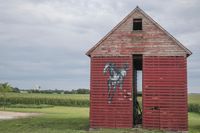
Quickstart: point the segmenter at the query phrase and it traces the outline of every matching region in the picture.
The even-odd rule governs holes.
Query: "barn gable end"
[[[137,7],[126,17],[92,48],[85,54],[91,58],[90,81],[90,128],[130,128],[142,125],[142,128],[153,129],[160,129],[176,131],[188,131],[187,92],[187,57],[192,54],[192,53],[170,34],[143,11],[138,7]],[[138,84],[138,72],[142,73],[141,79],[142,85],[139,89]],[[138,100],[138,90],[142,91],[142,97],[141,104]]]
[[[119,56],[123,56],[135,54],[141,54],[151,56],[157,55],[164,56],[172,55],[175,56],[187,56],[191,55],[191,52],[178,41],[170,34],[163,28],[157,23],[141,9],[137,7],[126,17],[115,27],[102,39],[93,47],[86,53],[86,55],[91,56],[104,56],[105,54],[108,56],[116,55]],[[133,31],[132,29],[133,23],[133,19],[137,19],[138,18],[142,19],[143,27],[144,28],[140,31]]]

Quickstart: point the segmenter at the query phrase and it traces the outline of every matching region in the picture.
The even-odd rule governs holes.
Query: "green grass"
[[[27,112],[35,112],[42,113],[42,115],[36,117],[20,119],[1,121],[0,122],[0,131],[3,133],[12,133],[16,132],[23,133],[66,133],[80,132],[84,132],[88,129],[89,125],[88,116],[89,109],[88,108],[68,107],[54,107],[50,108],[35,109],[31,108],[9,108],[5,109],[8,111]]]
[[[192,133],[200,133],[200,113],[189,113],[189,132]],[[192,105],[195,105],[200,106],[200,94],[189,94],[188,99],[188,103]],[[196,109],[199,110],[199,109],[200,108]]]
[[[192,133],[200,133],[200,114],[194,113],[189,113],[189,132]]]

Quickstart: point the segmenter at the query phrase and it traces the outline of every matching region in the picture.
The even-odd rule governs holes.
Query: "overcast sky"
[[[42,89],[66,89],[89,88],[89,59],[85,54],[86,51],[94,45],[121,20],[134,9],[137,5],[141,8],[182,43],[194,53],[188,58],[188,72],[189,92],[200,92],[200,43],[200,0],[169,0],[165,1],[157,0],[80,0],[0,0],[0,82],[8,82],[13,86],[25,89],[29,89],[33,88],[37,85],[40,85]]]

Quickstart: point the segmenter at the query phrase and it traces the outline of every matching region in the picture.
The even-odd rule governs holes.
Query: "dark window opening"
[[[133,19],[133,28],[134,32],[136,30],[142,30],[142,19]]]

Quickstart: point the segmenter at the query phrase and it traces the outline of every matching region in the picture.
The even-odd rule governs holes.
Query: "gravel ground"
[[[37,116],[42,114],[40,113],[26,113],[18,112],[14,112],[0,111],[0,120],[6,120],[11,119],[24,118],[32,116]]]

